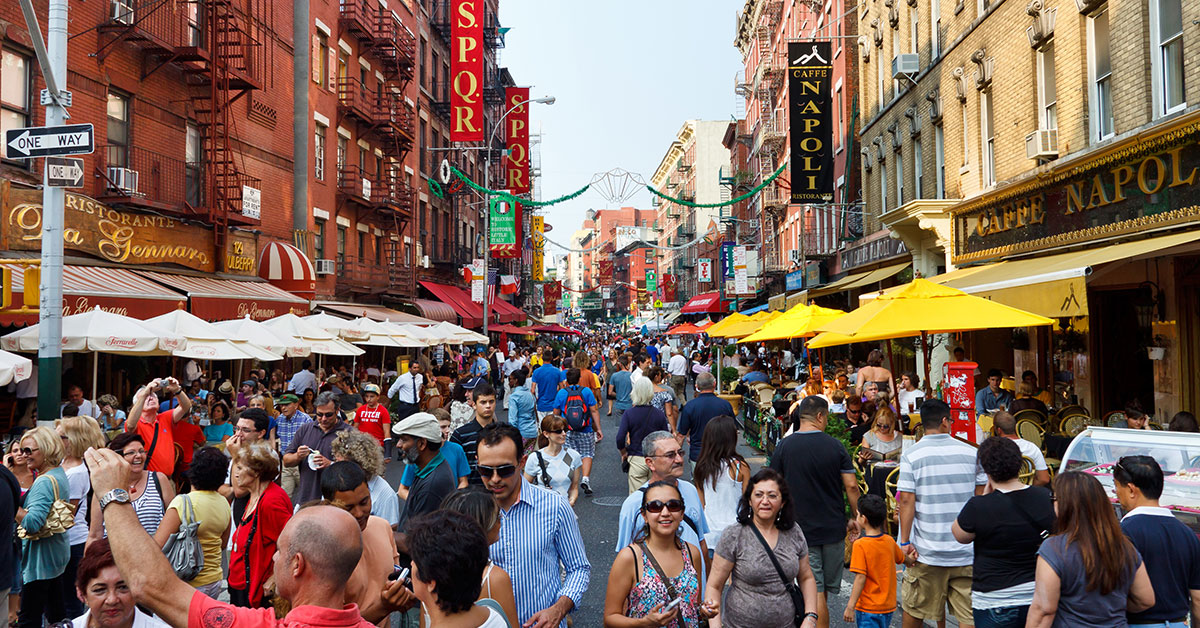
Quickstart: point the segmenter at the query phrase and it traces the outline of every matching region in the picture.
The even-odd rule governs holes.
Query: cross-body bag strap
[[[638,545],[641,549],[643,553],[657,572],[659,577],[665,585],[669,597],[668,601],[673,600],[678,597],[676,590],[670,578],[668,578],[658,561],[648,548],[644,541],[640,541]]]
[[[763,547],[781,580],[786,588],[790,591],[793,586],[791,582],[785,575],[778,561],[774,552],[765,539],[757,529],[752,522],[748,526],[753,532],[755,536]]]
[[[537,449],[536,454],[541,472],[541,480],[545,487],[550,488],[551,478],[548,473],[547,464],[541,451]]]
[[[152,438],[152,441],[146,453],[146,459],[145,466],[149,466],[158,441],[160,433],[157,416],[153,424],[154,434]]]

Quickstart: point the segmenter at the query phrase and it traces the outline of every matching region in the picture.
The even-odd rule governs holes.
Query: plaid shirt
[[[290,445],[292,440],[301,426],[306,423],[312,421],[311,417],[298,409],[290,420],[282,414],[275,418],[276,430],[280,443],[281,451],[286,451]]]

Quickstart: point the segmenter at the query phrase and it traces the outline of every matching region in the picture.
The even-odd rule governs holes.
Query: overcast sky
[[[533,132],[541,131],[542,200],[554,198],[578,190],[597,173],[619,168],[638,173],[648,182],[682,124],[689,119],[730,120],[735,112],[734,76],[743,65],[733,42],[736,14],[743,4],[740,0],[501,0],[500,22],[509,29],[499,63],[509,69],[518,85],[532,87],[531,97],[555,96],[555,105],[531,105],[530,118]],[[548,208],[546,222],[555,228],[549,238],[565,244],[584,219],[588,208],[603,209],[608,204],[600,194],[590,191],[579,198]],[[650,194],[643,190],[625,205],[649,208]],[[549,245],[546,258],[564,253],[559,248]]]

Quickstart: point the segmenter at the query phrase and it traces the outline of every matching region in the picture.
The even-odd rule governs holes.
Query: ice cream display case
[[[1079,471],[1091,475],[1100,481],[1113,502],[1119,516],[1124,514],[1117,501],[1113,480],[1113,467],[1123,456],[1148,455],[1157,460],[1164,473],[1164,489],[1159,503],[1173,512],[1176,517],[1200,536],[1200,434],[1190,433],[1098,427],[1089,427],[1074,438],[1065,453],[1058,472]]]

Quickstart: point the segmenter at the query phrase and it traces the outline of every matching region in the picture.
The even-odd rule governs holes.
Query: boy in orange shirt
[[[853,587],[843,615],[845,622],[855,621],[857,628],[885,628],[890,625],[892,616],[897,604],[897,582],[895,565],[905,563],[905,555],[893,538],[883,531],[886,515],[885,501],[877,495],[864,495],[858,502],[858,523],[864,535],[854,542],[849,569],[855,576]]]

